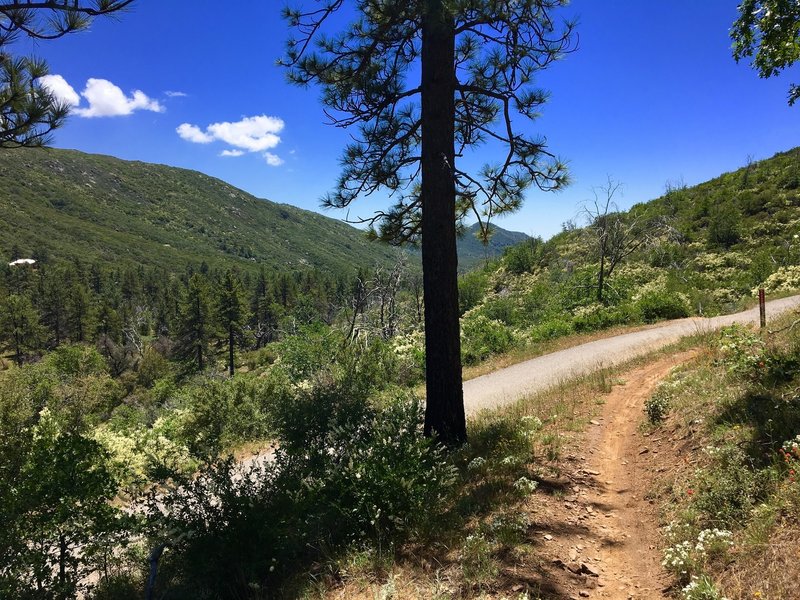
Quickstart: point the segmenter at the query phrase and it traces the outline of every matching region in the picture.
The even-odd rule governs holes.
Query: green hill
[[[477,223],[467,228],[458,241],[459,271],[464,272],[474,269],[483,261],[496,258],[502,254],[505,248],[518,244],[529,238],[525,233],[509,231],[492,224],[492,235],[488,245],[484,245],[476,236],[480,229]]]
[[[338,272],[393,262],[393,249],[368,241],[360,230],[310,211],[257,198],[219,180],[194,171],[66,150],[23,149],[4,152],[0,164],[0,255],[8,257],[14,247],[23,255],[114,264],[139,264],[174,269],[203,261],[214,267],[238,262],[242,268],[262,264],[293,270],[307,266]]]
[[[579,228],[566,229],[546,242],[533,238],[506,250],[501,259],[464,276],[459,284],[468,362],[479,361],[487,355],[571,333],[595,330],[619,324],[636,324],[660,319],[731,312],[752,300],[756,288],[764,287],[770,297],[800,289],[800,148],[795,148],[692,187],[674,186],[661,198],[633,206],[629,211],[611,213]],[[599,226],[608,224],[604,244],[612,247],[617,239],[626,239],[624,255],[600,286]],[[607,253],[602,264],[608,271],[611,259]]]

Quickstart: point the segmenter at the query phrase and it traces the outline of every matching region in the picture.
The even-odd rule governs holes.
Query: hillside
[[[480,229],[477,223],[467,228],[458,241],[459,271],[464,272],[470,271],[488,259],[493,259],[501,256],[505,248],[518,244],[530,237],[523,233],[506,230],[493,224],[491,226],[493,233],[488,245],[484,246],[476,235]]]
[[[66,150],[34,149],[5,152],[0,167],[0,256],[9,256],[15,246],[23,256],[45,256],[111,264],[139,264],[162,267],[172,270],[203,261],[213,266],[234,262],[246,269],[248,265],[265,264],[290,270],[307,266],[339,272],[357,267],[392,263],[394,252],[390,248],[367,241],[362,232],[339,221],[288,205],[262,200],[217,179],[193,171]]]
[[[732,312],[751,299],[756,288],[763,286],[770,297],[800,288],[800,147],[745,166],[694,187],[675,186],[660,198],[633,206],[629,211],[607,215],[608,239],[619,235],[623,257],[604,278],[600,293],[599,219],[580,228],[566,230],[545,242],[533,238],[506,250],[503,258],[464,276],[459,286],[467,362],[478,362],[487,356],[572,333],[678,317]],[[607,272],[611,261],[609,253],[603,262]]]

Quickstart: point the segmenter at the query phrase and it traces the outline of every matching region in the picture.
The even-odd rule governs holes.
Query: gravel
[[[758,323],[760,311],[756,308],[735,314],[709,318],[698,317],[671,321],[654,328],[595,341],[535,358],[489,374],[464,382],[465,413],[469,416],[484,410],[493,409],[513,403],[522,398],[546,390],[564,381],[622,363],[673,343],[684,337],[721,328],[735,323],[746,324]],[[778,315],[800,306],[800,295],[768,302],[766,306],[768,321]]]

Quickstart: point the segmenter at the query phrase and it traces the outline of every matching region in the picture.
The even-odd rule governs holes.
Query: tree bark
[[[228,360],[229,376],[233,377],[235,371],[234,358],[234,345],[235,341],[234,328],[232,324],[228,328],[228,338],[229,355]]]
[[[422,250],[426,348],[426,392],[425,435],[437,435],[446,445],[455,446],[467,440],[461,375],[460,336],[458,305],[457,265],[455,216],[454,146],[455,94],[455,40],[454,21],[445,8],[443,0],[426,0],[422,23],[422,86],[421,111],[422,145],[421,165],[422,173]]]

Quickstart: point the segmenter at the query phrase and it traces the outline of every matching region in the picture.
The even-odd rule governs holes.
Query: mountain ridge
[[[363,231],[334,218],[288,204],[260,198],[201,171],[74,150],[48,149],[20,149],[5,154],[0,169],[0,209],[5,214],[0,224],[0,252],[11,259],[26,256],[42,259],[81,260],[89,262],[139,264],[178,270],[189,264],[234,265],[246,270],[263,265],[280,270],[314,268],[339,272],[366,267],[388,266],[397,261],[397,249],[367,239]],[[506,247],[527,236],[497,228],[487,251],[476,238],[473,225],[459,241],[461,271],[476,267],[486,256],[495,257]]]

